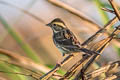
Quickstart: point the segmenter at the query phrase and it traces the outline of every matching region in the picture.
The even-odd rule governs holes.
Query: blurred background
[[[52,30],[48,27],[44,25],[48,23],[51,21],[55,18],[61,18],[67,25],[70,30],[77,36],[81,43],[83,42],[89,37],[96,32],[99,28],[90,24],[86,24],[82,18],[81,17],[74,14],[65,9],[58,6],[47,0],[0,0],[0,48],[3,49],[8,50],[15,53],[13,56],[18,55],[26,57],[39,64],[41,64],[47,67],[51,65],[52,65],[52,67],[63,58],[59,51],[58,50],[53,43],[52,38]],[[101,26],[101,27],[114,17],[114,15],[112,14],[107,13],[101,10],[100,8],[105,7],[111,8],[108,1],[106,0],[57,0],[77,10],[81,13],[81,15],[97,24]],[[111,61],[115,61],[119,59],[120,57],[119,44],[117,45],[110,44],[104,51],[100,58],[99,59],[99,65],[103,65]],[[75,59],[68,63],[62,68],[65,69],[69,69],[70,67],[69,65],[73,63],[81,58],[81,54],[75,58]],[[6,77],[6,79],[4,77],[4,80],[13,80],[12,78]],[[5,76],[6,75],[0,74],[2,75],[0,80],[3,80],[3,76],[5,77]],[[6,58],[2,53],[1,58]],[[20,79],[13,79],[16,80],[22,80]],[[118,4],[120,2],[116,0]],[[0,67],[2,71],[3,67]],[[103,39],[105,36],[101,38]]]

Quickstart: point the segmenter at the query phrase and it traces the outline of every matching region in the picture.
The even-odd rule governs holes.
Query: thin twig
[[[114,19],[117,18],[116,16]]]
[[[106,48],[109,43],[109,40],[112,39],[108,37],[108,38],[105,39],[98,42],[94,45],[93,46],[92,48],[93,50],[101,53],[104,49],[105,48],[105,46]],[[81,66],[80,61],[78,61],[75,65],[74,64],[72,68],[73,68],[71,71],[67,72],[65,76],[71,76],[69,75],[75,73],[77,69]],[[97,55],[93,55],[93,56],[87,58],[91,58],[86,62],[91,61],[89,60],[95,56],[97,56]],[[68,73],[69,73],[69,74],[68,75]]]
[[[40,21],[39,18],[36,18],[36,16],[32,15],[24,10],[21,10]],[[87,20],[89,22],[94,24],[93,22],[89,21],[87,18],[81,17],[83,20]],[[52,0],[50,0],[51,2]],[[55,1],[53,1],[54,3]],[[78,13],[79,15],[80,13]],[[74,11],[74,10],[71,10]],[[79,11],[78,11],[79,12]],[[79,17],[80,17],[80,16]],[[94,25],[95,26],[95,25]],[[90,40],[89,41],[90,41]],[[69,57],[69,56],[68,56]],[[58,66],[59,66],[59,65]]]
[[[118,78],[118,76],[117,75],[112,75],[107,77],[108,77],[102,80],[115,80],[116,78]],[[119,77],[120,77],[120,76]]]
[[[41,71],[45,73],[50,70],[46,67],[40,64],[38,64],[34,62],[30,59],[26,57],[22,56],[17,53],[12,52],[4,49],[0,49],[0,54],[2,54],[8,56],[11,60],[12,62],[23,66],[27,66],[27,67],[36,69]]]
[[[54,67],[54,69],[53,69],[44,75],[40,79],[43,79],[44,80],[44,79],[48,79],[50,76],[52,76],[52,74],[53,74],[62,66],[67,62],[74,57],[73,56],[69,56],[67,58],[65,58],[66,60],[65,60],[61,63],[61,66],[59,66],[58,64]],[[93,41],[93,40],[96,39],[96,37],[98,37],[99,34],[101,33],[104,32],[104,28],[99,30],[100,30],[94,34],[93,36],[92,36],[87,41],[85,41],[85,43],[83,45],[86,45]],[[89,56],[87,56],[85,57],[79,62],[79,64],[82,64],[86,60],[88,59]],[[95,37],[95,38],[94,38]],[[72,69],[71,69],[72,70]]]
[[[120,13],[118,9],[118,7],[114,1],[113,0],[109,0],[109,1],[111,5],[114,10],[115,14],[118,18],[120,21]]]
[[[88,44],[96,38],[99,34],[99,33],[103,32],[104,29],[102,29],[100,30],[91,37],[90,38],[90,39],[85,42],[84,45],[86,44],[87,45]],[[55,65],[57,66],[52,70],[46,74],[42,77],[40,78],[43,79],[46,75],[47,77],[48,78],[50,74],[51,77],[51,73],[52,74],[57,71],[57,70],[60,66]],[[88,55],[86,56],[80,60],[79,64],[81,64],[90,57]],[[73,69],[75,68],[71,69],[70,68],[70,73]],[[69,74],[68,72],[67,74]],[[63,79],[62,77],[61,79]],[[94,39],[94,37],[95,37],[95,38]],[[69,56],[68,55],[68,57],[69,57]],[[65,63],[64,62],[64,64],[65,64]]]
[[[44,79],[48,79],[49,77],[52,76],[52,74],[54,74],[61,67],[57,65],[55,66],[56,67],[44,75],[40,79],[43,79],[44,80]],[[117,21],[117,17],[114,17],[113,19],[108,22],[108,24],[105,25],[105,28],[107,28],[111,26]],[[92,41],[91,39],[88,40],[88,42],[86,42],[86,44],[89,44],[90,41],[89,40],[91,40]],[[99,34],[100,30],[97,32],[97,36]],[[94,38],[93,36],[89,38]],[[96,33],[93,35],[96,36]],[[85,61],[85,59],[82,60],[82,61]],[[67,63],[68,61],[66,61]],[[64,65],[63,63],[62,65]],[[69,56],[68,56],[69,59]],[[80,63],[80,64],[82,64]],[[102,29],[101,29],[102,30]],[[71,59],[72,59],[72,58]],[[69,60],[70,60],[70,59]],[[81,62],[81,61],[80,61]],[[75,65],[74,66],[75,66]],[[71,69],[70,69],[71,70]],[[71,72],[71,71],[70,71]]]
[[[48,69],[48,68],[40,64],[37,64],[30,59],[28,58],[20,55],[18,55],[18,53],[15,53],[4,49],[0,49],[0,54],[2,54],[8,56],[12,60],[10,62],[4,61],[5,62],[16,66],[15,66],[22,67],[23,69],[27,69],[29,71],[31,70],[31,68],[41,71],[41,72],[47,73],[48,71],[50,71],[50,69]],[[56,76],[54,76],[54,78],[59,79],[59,77]],[[60,75],[61,74],[55,73],[55,75]],[[3,60],[0,60],[0,61],[3,61]],[[28,69],[29,69],[29,70]]]
[[[120,78],[120,72],[116,72],[118,73],[113,73],[113,74],[109,76],[102,80],[114,80],[118,79],[119,80]]]
[[[17,72],[19,73],[15,72],[10,72],[0,71],[2,73],[14,74],[19,75],[30,76],[37,80],[39,79],[34,76],[34,75],[21,73]]]
[[[10,72],[0,71],[1,72],[5,73],[18,74],[26,76],[30,76],[36,79],[39,79],[40,75],[41,76],[43,75],[40,73],[38,73],[30,69],[26,68],[22,66],[9,61],[4,60],[0,59],[1,62],[4,62],[11,65],[21,68],[30,72],[25,74],[25,73],[12,72]]]
[[[89,38],[84,42],[80,45],[84,46],[89,44],[94,40],[103,32],[104,32],[105,28],[108,28],[109,27],[115,23],[117,18],[115,17],[107,23],[104,27],[104,28],[103,28],[99,30]],[[78,69],[76,68],[79,68],[82,63],[87,59],[90,57],[88,56],[86,56],[86,57],[77,62],[76,64],[72,66],[64,76],[65,77],[60,78],[62,79],[68,77],[69,77],[74,73],[76,73],[74,72]]]
[[[116,13],[114,11],[106,8],[100,8],[103,10],[111,13]]]
[[[120,67],[120,61],[116,61],[103,67],[100,67],[100,68],[96,70],[85,74],[85,78],[86,80],[94,78],[102,74],[102,73],[106,73],[107,72],[108,73],[112,71],[113,71],[119,67]]]
[[[64,77],[61,78],[62,79],[67,77],[67,78],[69,77],[70,78],[76,71],[81,65],[85,61],[85,59],[88,59],[89,58],[89,56],[86,56],[86,58],[84,58],[79,61],[68,70],[67,73],[64,75]],[[85,41],[85,42],[83,43],[83,45],[86,45],[93,41],[95,39],[100,35],[100,31],[104,29],[101,29],[97,32],[94,35],[89,38],[88,38],[88,40]],[[108,43],[109,40],[109,38],[106,39],[104,41],[100,41],[99,43],[102,43],[102,45],[98,44],[97,46],[99,45],[98,49],[100,49],[100,47],[102,47],[102,45],[106,44],[107,45],[106,43]],[[109,27],[110,25],[114,23],[114,21],[116,19],[116,17],[109,21],[108,24],[105,25],[105,28]],[[95,45],[95,48],[97,49]],[[89,41],[87,42],[87,41]],[[95,37],[95,38],[94,38]]]
[[[113,23],[114,25],[117,20],[117,17],[115,17],[109,21],[104,27],[105,28],[103,28],[99,30],[89,38],[84,42],[82,43],[82,47],[83,46],[87,45],[98,37],[102,31],[103,30],[104,30],[113,25]],[[76,63],[74,63],[76,64],[72,66],[67,72],[64,76],[64,77],[68,77],[72,75],[77,69],[78,68],[81,66],[81,61],[83,61],[84,60],[85,62],[84,58],[83,60],[81,60]],[[102,41],[104,45],[104,43],[106,42]],[[87,57],[86,59],[88,59]],[[106,41],[106,40],[105,39],[105,41]],[[101,42],[100,41],[100,43],[101,43]],[[72,71],[73,71],[73,72],[72,73]]]
[[[86,18],[80,15],[82,14],[77,10],[65,4],[60,1],[54,0],[55,1],[51,0],[47,0],[49,1],[56,5],[61,7],[73,13],[77,13],[77,17],[78,16],[84,20],[90,23],[94,24],[95,27],[96,24]],[[58,66],[57,64],[54,69],[53,69],[49,72],[41,77],[40,79],[47,79],[48,78],[60,68],[59,64]],[[88,42],[92,41],[92,39],[96,34],[100,33],[105,29],[100,29],[102,30],[98,31],[98,33],[97,33],[91,37],[88,41],[85,42],[85,44],[90,43]],[[63,65],[66,63],[62,64]],[[97,26],[98,26],[98,25],[97,24]],[[84,44],[83,43],[83,45],[84,45]],[[69,57],[69,56],[68,55],[68,57]],[[69,58],[69,60],[70,60],[70,59]]]
[[[86,71],[97,57],[98,57],[98,55],[94,55],[84,66],[78,74],[76,75],[75,80],[77,80],[84,77],[83,71],[85,74]],[[100,46],[101,48],[100,49],[98,48],[99,49],[94,51],[101,53],[103,50],[103,49],[107,47],[110,42],[111,42],[114,37],[116,31],[120,29],[119,28],[120,26],[118,26],[112,33],[108,38],[107,41],[102,44],[104,46]],[[93,49],[94,49],[94,48],[93,47]]]
[[[82,44],[83,46],[87,45],[94,40],[100,35],[100,31],[107,29],[108,29],[108,27],[112,26],[114,24],[118,21],[117,17],[115,17],[109,21],[104,27],[105,28],[103,28],[99,30],[89,38],[84,42]],[[79,61],[68,70],[68,72],[63,76],[66,77],[67,77],[74,73],[77,68],[79,68],[79,67],[81,64],[81,60]],[[72,71],[73,69],[73,73]],[[87,59],[88,59],[88,58],[87,57]]]
[[[60,69],[62,65],[63,66],[65,64],[75,56],[72,55],[70,55],[66,57],[60,64],[56,64],[56,66],[54,68],[44,75],[39,78],[42,80],[46,80],[52,76],[58,69],[59,71],[59,67]]]

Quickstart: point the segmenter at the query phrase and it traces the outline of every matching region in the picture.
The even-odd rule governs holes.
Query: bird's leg
[[[72,54],[72,53],[66,57],[61,63],[57,64],[56,65],[53,69],[44,75],[40,77],[40,80],[46,80],[50,78],[58,69],[59,71],[59,68],[65,64],[74,57]]]
[[[74,55],[72,53],[68,55],[61,63],[62,65],[67,63],[73,56],[74,58]]]
[[[62,55],[62,59],[61,57],[58,61],[57,59],[56,65],[57,65],[61,66],[61,62],[65,59],[65,54],[63,57]]]
[[[58,64],[60,66],[64,63],[65,65],[68,61],[67,62],[68,58],[66,57],[65,56],[65,55],[61,58],[63,59],[58,60],[56,64]],[[76,56],[72,53],[71,53],[67,55],[70,56],[74,56],[72,57]],[[63,61],[64,61],[64,62],[63,63]]]

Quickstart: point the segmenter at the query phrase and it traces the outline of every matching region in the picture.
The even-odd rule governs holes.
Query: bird
[[[46,26],[48,26],[52,29],[53,33],[53,41],[55,45],[59,50],[62,54],[64,56],[66,55],[64,54],[69,54],[78,52],[82,52],[81,51],[85,53],[91,54],[95,53],[96,54],[100,54],[94,51],[92,51],[82,47],[80,44],[80,43],[76,37],[73,33],[72,30],[71,32],[69,28],[68,30],[68,28],[62,19],[58,18],[55,18],[55,19],[50,22],[51,23],[46,24]]]

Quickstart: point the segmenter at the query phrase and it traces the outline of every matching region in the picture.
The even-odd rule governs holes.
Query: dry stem
[[[94,78],[98,76],[103,73],[107,73],[106,72],[108,73],[115,70],[116,69],[120,66],[120,61],[116,61],[112,63],[103,67],[101,67],[98,69],[92,72],[87,73],[85,74],[85,78],[86,80]]]

